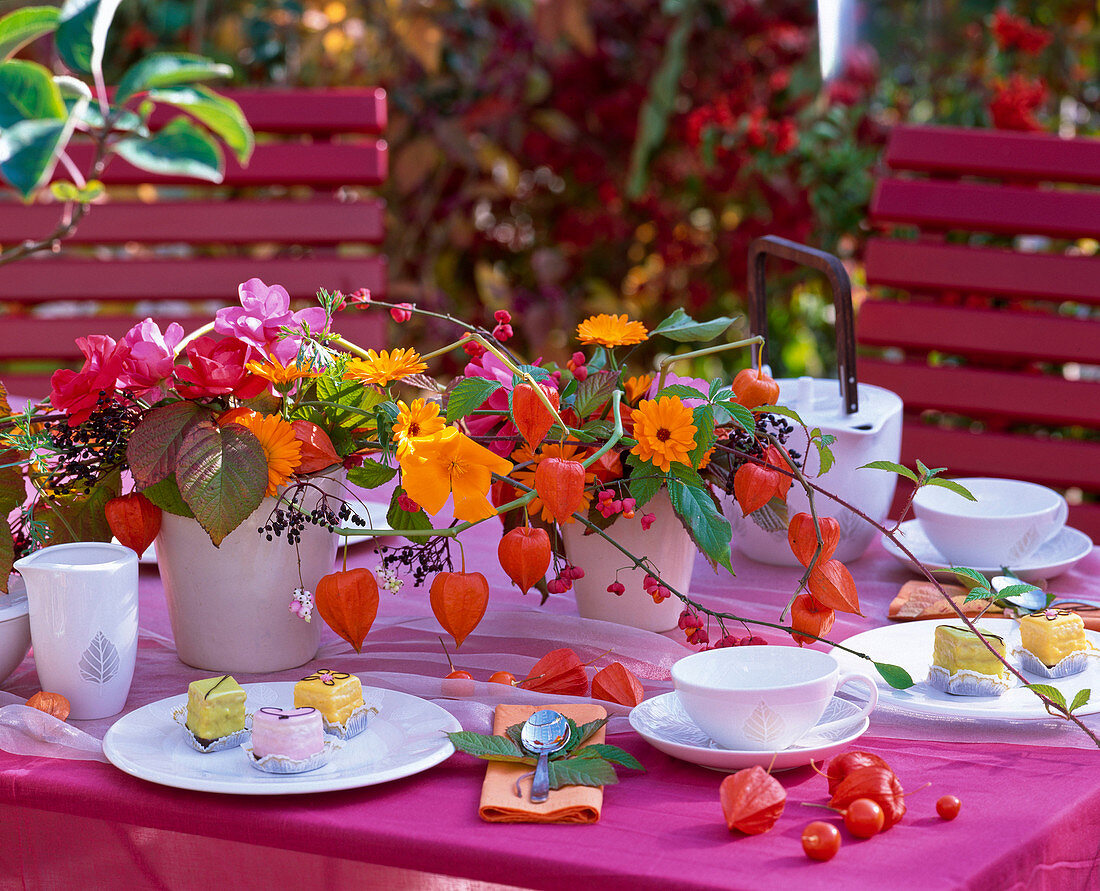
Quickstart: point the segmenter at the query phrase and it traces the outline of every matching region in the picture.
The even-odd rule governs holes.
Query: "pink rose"
[[[231,394],[241,399],[253,398],[266,388],[267,382],[262,378],[249,374],[245,368],[249,353],[249,345],[230,337],[216,342],[213,338],[204,336],[196,339],[184,350],[191,367],[177,366],[175,370],[176,390],[186,398],[197,398],[223,396]]]
[[[177,323],[171,323],[163,334],[157,324],[149,317],[128,331],[120,342],[128,347],[129,353],[123,364],[123,370],[118,383],[125,388],[133,390],[140,396],[152,395],[156,391],[161,391],[161,384],[171,378],[175,361],[175,350],[184,337],[183,328]],[[157,397],[163,392],[156,392]]]
[[[298,354],[300,338],[290,336],[280,340],[280,330],[284,327],[299,328],[304,322],[312,332],[323,331],[327,322],[325,311],[318,306],[291,313],[290,308],[290,297],[286,289],[279,285],[266,286],[259,278],[252,278],[238,287],[241,308],[225,308],[217,311],[214,330],[218,333],[233,337],[254,349],[277,358],[283,364],[289,364]]]
[[[51,404],[56,408],[69,413],[68,423],[72,426],[77,426],[87,420],[102,393],[109,397],[115,397],[118,382],[129,348],[125,343],[116,343],[113,338],[105,335],[91,335],[76,339],[76,344],[85,357],[85,362],[81,370],[61,369],[55,371],[51,378]]]

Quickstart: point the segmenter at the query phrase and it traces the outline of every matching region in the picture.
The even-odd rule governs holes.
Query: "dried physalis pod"
[[[803,566],[809,566],[814,557],[818,542],[812,515],[805,512],[800,512],[791,517],[788,528],[788,540],[793,554]],[[818,558],[818,563],[824,563],[832,558],[840,539],[840,527],[838,521],[831,517],[820,517],[819,523],[822,540],[822,548]]]
[[[69,700],[61,694],[45,691],[41,691],[31,696],[26,702],[27,706],[44,712],[64,721],[68,718],[71,708]]]
[[[745,516],[762,507],[778,494],[780,483],[780,473],[749,460],[736,471],[734,478],[734,495]]]
[[[136,492],[111,498],[105,505],[104,512],[109,527],[112,533],[121,544],[132,549],[141,556],[159,534],[163,512],[142,493]]]
[[[644,689],[638,678],[628,669],[619,662],[613,662],[595,674],[592,680],[592,697],[603,700],[633,707],[641,703],[644,698]]]
[[[551,561],[551,547],[549,537],[546,531],[538,527],[522,526],[510,530],[504,534],[498,547],[498,558],[501,566],[512,581],[524,594],[546,574]]]
[[[791,607],[791,637],[801,646],[805,644],[813,645],[830,632],[835,620],[835,611],[820,604],[810,594],[802,593],[795,597]]]
[[[737,374],[732,383],[732,387],[735,401],[747,408],[751,409],[761,405],[770,404],[776,404],[780,395],[780,386],[773,378],[761,369],[753,368],[747,368]]]
[[[304,474],[317,472],[338,464],[341,460],[326,432],[314,423],[304,420],[293,420],[291,424],[295,438],[301,444],[300,461],[295,473]]]
[[[759,834],[771,830],[784,810],[787,794],[780,783],[759,765],[739,771],[724,778],[719,789],[721,804],[728,828],[732,831],[736,829],[747,834]]]
[[[338,571],[325,576],[317,583],[314,599],[316,609],[326,623],[342,638],[351,644],[357,653],[361,652],[363,642],[376,617],[379,603],[379,591],[376,579],[369,569],[357,568],[349,570]]]
[[[873,753],[857,750],[853,750],[835,757],[828,764],[825,771],[825,775],[828,781],[828,788],[830,795],[834,794],[841,782],[853,771],[861,767],[874,766],[890,769],[886,761]]]
[[[587,696],[589,685],[583,662],[571,648],[561,648],[550,652],[536,662],[525,679],[517,685],[527,689],[552,694]]]
[[[830,802],[830,807],[843,811],[854,801],[861,798],[868,798],[879,804],[885,815],[884,830],[901,820],[906,811],[903,787],[891,769],[875,765],[854,768],[837,786]]]
[[[581,462],[553,457],[545,457],[540,460],[535,470],[534,486],[540,498],[557,523],[564,523],[571,518],[573,513],[581,508],[584,503],[585,468]]]
[[[440,572],[433,581],[430,590],[430,605],[439,623],[454,639],[458,647],[480,622],[486,612],[489,596],[489,588],[487,580],[483,574],[475,572]]]
[[[831,559],[814,567],[811,571],[808,582],[808,587],[815,600],[823,606],[839,611],[861,615],[855,582],[846,566],[838,560]]]
[[[555,417],[540,397],[534,386],[526,381],[514,387],[512,397],[512,412],[515,425],[532,449],[538,448],[555,421]],[[557,410],[560,404],[560,395],[557,389],[544,383],[537,384],[549,403]]]

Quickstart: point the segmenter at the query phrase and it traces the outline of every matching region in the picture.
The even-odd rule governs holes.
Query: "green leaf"
[[[566,717],[570,731],[569,740],[563,749],[551,756],[552,759],[569,757],[579,747],[588,740],[602,727],[606,725],[608,718],[603,718],[578,726],[572,718]]]
[[[94,71],[101,72],[106,37],[116,10],[122,0],[67,0],[60,9],[55,41],[57,51],[65,65],[72,70],[84,74],[90,74]]]
[[[493,392],[501,388],[502,384],[498,381],[477,377],[468,377],[459,381],[447,398],[445,413],[446,420],[451,423],[480,408]]]
[[[669,496],[674,510],[682,520],[693,540],[712,563],[724,566],[732,573],[730,558],[731,526],[715,504],[709,489],[686,484],[680,479],[671,479],[668,483]]]
[[[618,379],[617,375],[608,371],[591,372],[584,381],[579,383],[574,402],[574,410],[579,418],[583,420],[605,403],[610,399]]]
[[[402,488],[395,488],[391,496],[391,500],[387,512],[387,522],[391,528],[398,531],[413,530],[427,530],[433,528],[430,519],[423,509],[413,512],[403,510],[398,503],[400,495],[405,493]]]
[[[365,387],[356,382],[349,383],[333,378],[327,374],[315,380],[316,390],[322,417],[320,426],[326,427],[337,426],[348,429],[364,426],[364,418],[373,417],[375,408],[383,402],[385,398],[381,392],[372,387]]]
[[[535,365],[520,364],[515,367],[522,373],[518,375],[513,374],[513,386],[517,385],[525,379],[521,375],[525,373],[531,376],[536,382],[545,380],[550,377],[550,373],[548,369]],[[590,361],[587,366],[592,369],[592,362]]]
[[[772,414],[786,417],[794,421],[800,425],[805,426],[805,422],[795,410],[786,406],[778,405],[760,405],[751,410],[758,414]]]
[[[56,165],[59,154],[67,142],[71,129],[64,121],[50,120],[30,120],[17,123],[0,131],[0,174],[27,200],[38,187],[49,180]]]
[[[22,47],[41,36],[55,31],[58,27],[59,11],[56,7],[44,6],[36,6],[16,10],[0,19],[0,59],[8,59],[19,51]]]
[[[176,462],[181,443],[188,432],[196,425],[203,422],[212,422],[213,415],[210,410],[190,401],[181,401],[152,409],[145,413],[133,430],[127,448],[127,462],[136,483],[143,488],[151,486],[165,479],[176,471]]]
[[[618,783],[614,768],[610,762],[601,758],[574,758],[555,760],[549,762],[550,788],[554,790],[570,785],[597,786],[610,785]]]
[[[986,587],[979,585],[973,587],[964,599],[964,603],[968,603],[977,600],[989,600],[1000,596]]]
[[[132,137],[121,140],[116,147],[118,154],[133,165],[143,170],[160,175],[179,175],[217,183],[223,179],[224,160],[220,147],[206,132],[184,117],[178,117],[147,139]]]
[[[260,505],[267,487],[268,467],[260,442],[250,431],[234,423],[221,427],[208,421],[192,426],[180,444],[177,460],[176,475],[182,497],[216,546]]]
[[[704,322],[698,322],[693,319],[681,308],[677,308],[653,330],[651,334],[659,334],[673,341],[685,343],[710,341],[722,334],[735,320],[731,317],[720,317]]]
[[[644,768],[636,758],[617,746],[606,744],[597,744],[593,743],[578,749],[573,758],[600,758],[611,763],[635,770],[644,770]]]
[[[988,588],[988,581],[984,575],[972,569],[964,567],[951,567],[950,570],[969,590],[976,586],[984,588]]]
[[[755,433],[755,418],[752,411],[746,408],[738,403],[731,400],[723,400],[715,404],[728,412],[734,422],[747,432],[751,433]]]
[[[50,120],[64,122],[69,116],[59,88],[48,69],[38,64],[20,60],[13,60],[0,63],[0,130],[26,120]]]
[[[651,500],[658,492],[665,479],[665,475],[650,464],[641,460],[637,455],[629,453],[625,456],[627,464],[632,468],[628,486],[630,497],[635,498],[636,508],[641,508]]]
[[[1061,691],[1055,687],[1045,684],[1026,684],[1025,686],[1034,692],[1045,696],[1063,709],[1068,709],[1065,698]]]
[[[241,164],[246,164],[252,153],[255,142],[254,134],[238,104],[234,101],[202,86],[176,86],[150,90],[149,97],[153,101],[171,105],[189,113],[222,139],[234,153]]]
[[[120,80],[113,100],[120,106],[134,96],[149,90],[233,76],[232,66],[214,62],[199,55],[172,53],[157,53],[145,57],[129,68]]]
[[[714,406],[707,404],[694,407],[693,414],[693,421],[696,427],[695,439],[696,445],[689,454],[689,460],[693,468],[698,468],[709,450],[713,448],[715,427],[714,412]]]
[[[121,474],[117,471],[98,481],[87,495],[71,496],[55,499],[35,510],[34,518],[43,522],[49,527],[51,533],[49,543],[56,544],[78,541],[110,541],[112,534],[105,517],[105,507],[107,502],[121,493]]]
[[[878,460],[861,466],[856,469],[877,469],[895,473],[908,479],[915,483],[917,482],[917,475],[911,470],[903,465],[888,461]]]
[[[1076,693],[1069,708],[1071,713],[1088,703],[1091,696],[1091,688],[1084,688]]]
[[[1038,586],[1025,583],[1019,583],[1017,584],[1009,585],[998,590],[995,596],[999,599],[1005,597],[1012,597],[1031,592],[1041,590]]]
[[[90,67],[93,74],[97,76],[102,74],[107,36],[116,12],[122,0],[99,0],[93,22],[91,36],[91,60]]]
[[[656,394],[656,398],[668,396],[677,396],[681,398],[696,399],[700,399],[707,400],[708,396],[696,388],[682,384],[672,384],[664,387]]]
[[[485,760],[494,760],[533,764],[536,759],[524,753],[508,736],[496,736],[481,734],[470,731],[459,731],[446,734],[457,750]]]
[[[193,518],[194,514],[183,499],[174,474],[153,485],[140,490],[152,503],[166,512],[185,517]]]
[[[887,683],[892,687],[896,689],[906,689],[912,687],[915,682],[906,670],[899,666],[888,663],[874,662],[875,668]]]
[[[397,468],[388,466],[368,458],[364,458],[362,466],[349,469],[347,474],[349,483],[364,488],[375,488],[391,480],[397,474]]]
[[[926,478],[924,485],[938,486],[945,488],[958,494],[973,502],[977,501],[976,497],[963,486],[955,481],[938,477]]]

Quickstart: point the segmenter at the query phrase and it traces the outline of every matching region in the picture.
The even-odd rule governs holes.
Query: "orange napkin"
[[[937,619],[954,618],[956,614],[947,605],[934,585],[926,581],[911,580],[905,583],[889,606],[888,617],[895,620]],[[976,600],[964,605],[967,590],[961,586],[945,584],[944,589],[968,616],[975,616],[987,605],[987,601]],[[1058,608],[1067,608],[1079,612],[1086,628],[1095,631],[1100,631],[1100,609],[1083,605],[1075,608],[1072,604],[1062,604]],[[999,615],[999,610],[992,610],[986,614],[992,616]]]
[[[530,777],[521,782],[522,799],[515,795],[515,779],[533,770],[530,765],[501,762],[489,762],[483,786],[478,815],[487,822],[578,823],[594,823],[599,821],[603,795],[603,787],[567,786],[550,792],[546,803],[531,803],[528,797],[531,783]],[[560,712],[580,725],[607,717],[606,710],[598,705],[573,703],[561,705],[497,705],[493,733],[502,737],[508,727],[522,722],[540,708],[550,708]],[[605,738],[605,729],[601,728],[588,742],[601,744]]]

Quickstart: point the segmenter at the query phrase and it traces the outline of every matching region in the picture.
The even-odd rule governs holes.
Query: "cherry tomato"
[[[860,798],[852,802],[844,812],[844,822],[847,829],[852,835],[858,838],[869,838],[880,832],[884,826],[885,815],[880,805],[872,799],[866,798]]]
[[[452,670],[446,677],[446,679],[466,679],[473,680],[472,676],[469,672],[462,670]]]
[[[514,675],[506,671],[497,671],[488,679],[490,683],[497,683],[512,686],[516,686],[516,679]]]
[[[841,842],[839,830],[833,825],[822,821],[814,821],[806,826],[802,834],[802,846],[807,856],[812,859],[820,861],[830,860],[838,852]]]
[[[958,816],[961,806],[961,800],[955,796],[949,795],[945,795],[938,799],[936,803],[936,809],[939,816],[944,820],[950,821],[954,819]]]

